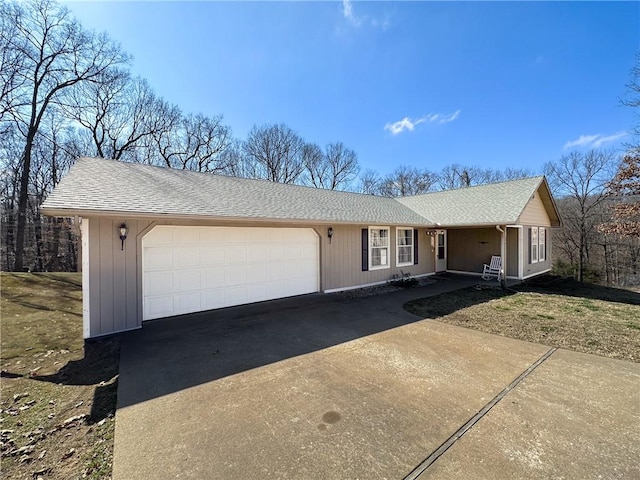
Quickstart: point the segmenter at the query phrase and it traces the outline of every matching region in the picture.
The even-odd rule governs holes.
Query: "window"
[[[542,262],[546,261],[546,227],[530,227],[530,238],[531,242],[530,253],[530,263],[535,263]]]
[[[388,227],[369,227],[369,270],[389,268],[390,228]]]
[[[397,250],[397,260],[396,265],[401,266],[412,265],[414,262],[414,234],[413,228],[396,228]]]
[[[446,259],[445,258],[445,234],[443,233],[438,233],[437,236],[437,259],[442,260]]]

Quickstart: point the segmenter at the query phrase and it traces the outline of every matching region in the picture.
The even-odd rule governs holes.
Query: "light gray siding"
[[[371,271],[362,271],[362,244],[361,229],[368,226],[348,225],[333,225],[334,234],[330,243],[327,233],[328,225],[307,225],[287,223],[255,222],[217,222],[160,220],[154,218],[136,219],[109,217],[83,218],[83,234],[88,234],[88,239],[84,239],[86,262],[83,263],[85,278],[83,293],[89,300],[87,305],[88,319],[84,332],[86,338],[139,328],[142,324],[142,238],[157,225],[208,225],[250,227],[297,227],[312,228],[318,233],[320,240],[320,291],[341,289],[386,281],[401,270],[413,276],[434,272],[434,249],[425,229],[418,229],[418,264],[396,268],[396,230],[391,226],[391,268]],[[130,230],[122,251],[118,228],[124,222]]]
[[[495,227],[491,228],[447,229],[448,265],[446,269],[456,271],[482,273],[484,263],[489,263],[493,255],[501,255],[501,248],[500,243],[501,237],[501,233]]]
[[[321,235],[321,285],[323,291],[388,281],[395,274],[402,272],[418,275],[434,272],[434,248],[431,242],[431,238],[426,233],[426,229],[418,229],[418,264],[400,267],[396,267],[396,228],[392,226],[390,231],[391,255],[390,268],[377,270],[362,271],[362,229],[369,226],[348,225],[334,226],[334,234],[331,244],[328,240],[325,227]]]
[[[531,263],[531,259],[530,250],[531,252],[530,229],[535,226],[530,225],[524,227],[524,262],[523,277],[526,278],[550,270],[552,265],[552,241],[551,228],[546,227],[546,256],[545,261],[535,263]]]
[[[83,254],[87,255],[89,267],[87,285],[83,285],[83,295],[89,296],[89,325],[85,329],[85,337],[94,337],[111,333],[128,330],[139,327],[138,300],[139,287],[138,276],[138,253],[139,233],[151,223],[147,220],[117,219],[103,218],[83,218],[83,233],[88,232],[88,249],[83,249]],[[117,228],[124,222],[130,230],[122,251]]]

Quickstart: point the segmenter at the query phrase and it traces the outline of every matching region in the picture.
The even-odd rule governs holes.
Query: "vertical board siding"
[[[524,239],[525,237],[525,263],[523,272],[523,276],[526,277],[551,269],[552,263],[552,241],[551,228],[545,225],[546,231],[545,237],[546,243],[546,257],[544,262],[531,263],[531,228],[536,226],[529,225],[524,227],[525,231]]]
[[[142,237],[155,224],[153,219],[139,219],[94,217],[82,220],[88,222],[89,302],[89,321],[87,337],[94,337],[141,326],[142,310]],[[419,275],[434,272],[435,249],[424,229],[416,229],[418,264],[396,268],[396,228],[390,227],[390,268],[370,271],[362,271],[362,225],[333,225],[334,235],[330,244],[327,234],[328,225],[290,225],[249,222],[197,222],[163,221],[162,225],[200,225],[313,228],[320,236],[320,291],[387,281],[401,270],[412,275]],[[127,224],[128,234],[125,244],[125,250],[121,251],[118,227],[123,221]]]
[[[386,281],[391,279],[394,274],[398,274],[401,270],[412,275],[419,275],[434,272],[434,250],[425,229],[416,229],[420,254],[417,264],[396,268],[396,228],[391,226],[390,237],[390,268],[373,270],[363,271],[363,254],[362,247],[363,239],[362,226],[334,225],[334,235],[331,245],[325,236],[321,236],[322,262],[321,268],[322,290],[329,290]]]
[[[82,219],[89,224],[88,264],[90,323],[87,337],[93,337],[130,329],[140,326],[137,308],[139,290],[137,281],[138,273],[137,247],[138,233],[151,222],[144,220],[136,220],[101,218]],[[122,252],[118,228],[123,221],[128,226],[128,235],[125,241],[125,250]]]
[[[489,263],[492,255],[501,256],[501,233],[494,228],[471,228],[467,229],[451,229],[447,230],[447,246],[448,270],[483,273],[483,263]],[[506,262],[508,267],[509,261]]]

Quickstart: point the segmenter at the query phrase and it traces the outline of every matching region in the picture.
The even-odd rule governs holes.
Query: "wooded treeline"
[[[221,114],[209,115],[182,111],[178,106],[157,95],[147,81],[133,74],[131,57],[108,35],[85,30],[64,7],[52,0],[0,1],[0,177],[2,249],[0,263],[1,270],[76,270],[78,266],[77,231],[74,219],[55,219],[41,216],[39,206],[79,156],[93,156],[219,174],[388,196],[403,196],[525,177],[534,173],[525,169],[494,170],[454,164],[436,172],[401,165],[384,177],[373,170],[361,170],[356,152],[338,140],[323,146],[307,140],[286,124],[255,125],[245,138],[236,138]],[[561,267],[581,277],[583,271],[598,272],[602,279],[614,283],[638,267],[638,236],[623,236],[621,231],[598,229],[600,223],[609,223],[615,204],[629,203],[627,190],[606,196],[620,159],[608,152],[574,153],[582,158],[592,155],[606,157],[606,168],[599,170],[597,186],[589,187],[582,201],[562,178],[565,159],[544,168],[556,187],[566,226],[558,234],[556,253],[561,251]]]

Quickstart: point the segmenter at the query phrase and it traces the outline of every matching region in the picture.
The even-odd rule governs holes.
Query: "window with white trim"
[[[405,227],[396,228],[396,251],[397,255],[396,262],[396,266],[405,266],[414,264],[414,232],[413,228]]]
[[[531,227],[530,232],[531,242],[530,255],[530,259],[532,264],[538,262],[538,227]]]
[[[390,248],[390,227],[369,227],[369,269],[371,270],[389,268]]]
[[[539,227],[538,230],[538,262],[544,262],[546,258],[546,233],[544,227]]]

